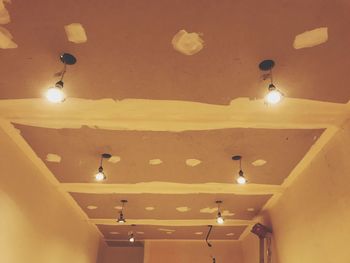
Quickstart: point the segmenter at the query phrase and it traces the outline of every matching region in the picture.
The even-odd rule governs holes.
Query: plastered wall
[[[211,255],[216,257],[216,263],[223,263],[242,262],[243,257],[240,243],[236,241],[212,241],[213,247],[209,248],[204,241],[147,241],[145,244],[144,263],[165,263],[163,262],[172,263],[191,263],[195,262],[208,263],[212,263]]]
[[[100,251],[97,263],[143,263],[144,259],[144,248],[142,247],[108,247],[104,245],[100,247]]]
[[[269,212],[269,219],[274,231],[275,246],[273,263],[307,263],[312,262],[325,263],[334,262],[343,263],[350,262],[350,253],[348,248],[350,243],[350,166],[349,158],[350,154],[350,126],[348,122],[331,140],[321,151],[279,200]],[[254,258],[257,254],[258,242],[254,235],[249,235],[242,243],[244,254],[245,263],[257,262]]]
[[[0,129],[0,202],[0,263],[60,263],[64,262],[85,263],[95,263],[100,238],[94,228],[81,218],[58,190],[40,173],[12,140]]]

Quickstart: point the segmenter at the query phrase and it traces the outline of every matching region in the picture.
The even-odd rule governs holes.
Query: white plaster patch
[[[166,232],[166,234],[172,234],[174,232]]]
[[[204,233],[202,232],[196,232],[193,234],[198,235],[202,235]]]
[[[191,208],[187,207],[177,207],[176,210],[180,212],[187,212],[191,210]]]
[[[156,210],[155,209],[155,207],[145,207],[145,210],[150,211]]]
[[[73,23],[65,26],[64,27],[66,34],[67,37],[69,41],[77,44],[86,42],[87,40],[87,38],[85,30],[83,26],[79,23]]]
[[[252,165],[257,167],[265,165],[267,162],[268,161],[261,159],[259,159],[254,161],[253,160]]]
[[[11,34],[8,30],[3,27],[0,27],[0,48],[3,49],[9,49],[16,48],[19,46],[14,42],[12,40],[13,38]]]
[[[111,156],[112,157],[108,159],[108,162],[115,163],[113,164],[120,162],[121,160],[122,159],[118,156],[113,156],[115,155]]]
[[[136,233],[140,235],[143,235],[145,233],[141,231],[137,231]]]
[[[203,47],[204,42],[203,40],[198,33],[189,33],[185,30],[181,30],[173,37],[172,42],[174,49],[183,54],[188,55],[193,55],[199,52]]]
[[[251,212],[255,211],[255,208],[247,208],[247,211]]]
[[[10,3],[10,1],[2,0],[0,0],[0,24],[8,24],[10,21],[10,16],[8,11],[5,6],[4,2]]]
[[[294,40],[293,47],[296,49],[307,48],[316,46],[326,42],[328,39],[328,28],[326,27],[322,27],[307,31],[297,35],[296,36]]]
[[[122,208],[122,206],[115,206],[114,209],[119,210],[123,209]]]
[[[208,207],[200,209],[200,213],[207,213],[212,214],[216,212],[217,212],[218,208],[216,207],[213,208]]]
[[[222,213],[222,216],[233,216],[236,214],[234,213],[233,213],[228,210],[224,210]]]
[[[176,231],[172,229],[158,228],[159,231],[168,232],[174,232]]]
[[[227,233],[226,236],[234,236],[234,233]]]
[[[93,205],[89,205],[88,207],[87,205],[87,209],[92,210],[94,210],[98,208],[98,207]]]
[[[46,161],[50,162],[59,163],[61,162],[61,156],[60,156],[56,154],[49,153],[48,155],[47,153],[46,160]]]
[[[189,167],[194,167],[200,164],[201,162],[201,160],[195,159],[187,159],[186,161],[186,165],[191,166]]]
[[[120,233],[115,231],[111,231],[110,234],[115,235],[121,234]]]
[[[162,163],[162,160],[160,159],[151,159],[150,161],[149,159],[149,164],[152,165],[158,165]]]

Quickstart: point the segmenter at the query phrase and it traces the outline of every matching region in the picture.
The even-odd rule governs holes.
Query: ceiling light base
[[[121,200],[122,203],[127,203],[129,201],[125,200]]]
[[[60,57],[60,59],[62,62],[63,63],[67,65],[74,65],[76,63],[77,59],[71,54],[67,53],[63,53]]]
[[[242,159],[242,156],[238,155],[234,155],[236,156],[232,156],[232,160],[233,160],[237,161]]]
[[[111,158],[112,155],[107,153],[103,153],[101,156],[102,158],[107,159]]]
[[[219,204],[223,203],[222,202],[221,200],[218,200],[214,203]]]
[[[265,71],[269,71],[274,67],[275,63],[273,60],[263,60],[259,65],[260,70]]]

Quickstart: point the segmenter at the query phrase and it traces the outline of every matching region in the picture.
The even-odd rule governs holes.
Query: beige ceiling
[[[263,83],[257,65],[262,59],[271,58],[276,59],[275,78],[276,84],[290,97],[339,102],[347,102],[349,98],[347,87],[350,77],[346,70],[350,67],[350,55],[347,51],[350,41],[348,30],[350,18],[347,14],[348,2],[331,0],[318,2],[299,0],[290,2],[273,0],[263,1],[199,1],[195,0],[177,1],[106,0],[101,3],[82,0],[38,1],[24,1],[13,1],[7,6],[12,21],[6,26],[13,36],[18,48],[1,53],[2,73],[1,86],[5,87],[0,94],[0,98],[29,98],[40,97],[47,87],[58,79],[53,76],[63,68],[57,56],[62,52],[72,52],[78,59],[78,63],[70,68],[66,76],[66,93],[71,97],[95,99],[102,98],[122,99],[126,98],[183,100],[225,104],[238,97],[261,98],[264,94],[267,83]],[[172,48],[171,41],[174,35],[182,29],[203,34],[204,48],[197,55],[187,56],[179,53]],[[329,27],[329,40],[324,44],[313,48],[297,50],[293,49],[293,42],[296,35],[318,27]],[[82,24],[87,33],[87,43],[77,44],[68,41],[63,26],[76,22]]]
[[[272,205],[334,134],[350,113],[348,88],[350,62],[348,26],[350,22],[348,1],[280,1],[276,0],[258,1],[202,1],[192,0],[164,1],[112,0],[100,1],[14,1],[6,5],[12,21],[4,26],[10,32],[19,48],[1,50],[2,74],[0,82],[0,125],[47,178],[68,196],[72,203],[89,223],[94,224],[111,246],[126,240],[130,230],[135,233],[137,240],[158,239],[204,239],[209,225],[215,224],[211,239],[240,240],[256,221],[260,211]],[[70,52],[78,58],[77,64],[68,68],[64,90],[68,97],[67,101],[58,105],[50,105],[41,98],[47,87],[58,81],[57,73],[63,69],[58,57],[63,52]],[[258,68],[259,61],[269,58],[275,59],[274,77],[276,86],[286,94],[286,99],[278,107],[265,107],[261,99],[266,91],[267,84]],[[180,29],[199,33],[204,42],[204,48],[195,55],[187,56],[176,51],[171,44],[172,38]],[[328,27],[328,41],[312,48],[293,49],[295,35],[321,27]],[[87,33],[87,43],[77,44],[68,41],[63,27],[72,23],[81,23]],[[121,159],[117,163],[103,162],[108,181],[96,183],[93,177],[99,165],[99,155],[105,151]],[[234,183],[239,165],[230,158],[237,154],[243,155],[243,169],[249,181],[249,185],[241,186]],[[223,200],[222,211],[226,213],[224,226],[217,226],[215,222],[214,200]],[[121,226],[116,224],[120,199],[129,200],[125,212],[128,224]],[[59,155],[60,162],[46,161],[48,154]],[[199,160],[198,165],[189,166],[186,162],[190,159]],[[258,167],[252,164],[255,160],[263,160],[267,163]],[[107,97],[114,100],[97,100]]]

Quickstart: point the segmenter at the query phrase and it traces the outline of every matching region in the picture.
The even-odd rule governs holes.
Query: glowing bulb
[[[246,178],[242,175],[239,175],[238,179],[237,177],[237,183],[240,184],[246,184],[247,182]]]
[[[52,87],[47,90],[46,97],[50,102],[55,103],[60,103],[64,101],[65,99],[65,95],[62,90],[62,88],[55,86],[56,87]]]
[[[130,239],[129,237],[129,242],[131,242],[131,243],[135,242],[135,239],[133,235],[131,235]]]
[[[276,90],[271,90],[273,91],[269,91],[267,95],[265,97],[266,102],[269,104],[276,104],[280,102],[283,96],[282,95],[280,91]]]
[[[223,224],[224,222],[224,220],[222,216],[221,215],[217,217],[217,223],[219,224]]]
[[[95,180],[98,181],[102,181],[106,179],[106,178],[105,174],[101,171],[99,172],[95,175]]]
[[[119,224],[123,224],[127,221],[124,219],[124,217],[123,213],[120,213],[120,215],[117,221]]]

